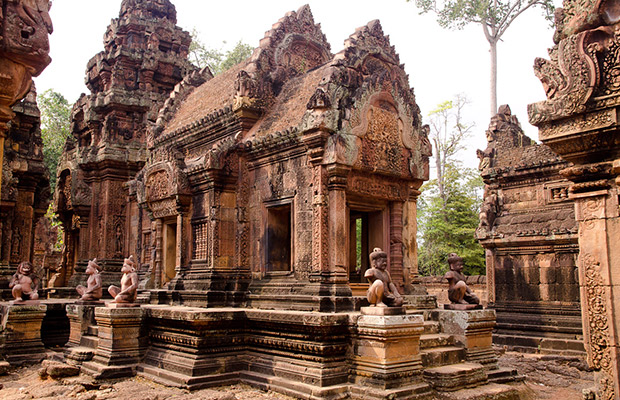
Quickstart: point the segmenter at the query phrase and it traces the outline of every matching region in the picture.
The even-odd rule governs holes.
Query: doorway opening
[[[364,276],[366,270],[370,268],[369,255],[374,247],[384,247],[384,234],[383,211],[373,211],[369,212],[365,211],[350,210],[349,223],[349,260],[348,264],[349,280],[350,283],[366,283]]]
[[[292,259],[292,230],[291,203],[267,208],[268,217],[267,220],[267,254],[265,267],[266,272],[286,272],[291,271]]]
[[[161,285],[164,286],[173,279],[176,273],[177,251],[177,224],[173,222],[163,224],[163,251],[161,277]]]

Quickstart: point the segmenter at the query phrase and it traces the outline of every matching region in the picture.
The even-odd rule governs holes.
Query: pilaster
[[[618,194],[616,188],[611,188],[603,181],[596,181],[589,185],[577,184],[571,188],[571,196],[575,201],[576,218],[579,224],[579,240],[580,252],[578,260],[584,339],[589,365],[598,371],[598,390],[605,400],[620,392],[619,382],[620,368],[618,356],[618,344],[619,340],[617,328],[620,318],[616,313],[615,306],[620,299],[620,259],[620,250],[617,245],[617,239],[620,235],[620,222],[618,210]],[[579,193],[579,188],[587,188],[599,189]]]

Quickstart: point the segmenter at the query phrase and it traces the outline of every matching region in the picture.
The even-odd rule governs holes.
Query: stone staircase
[[[497,368],[497,365],[484,365],[480,363],[468,361],[465,347],[455,339],[453,335],[443,332],[442,325],[436,315],[437,305],[435,296],[407,296],[405,307],[408,314],[421,314],[424,318],[424,331],[420,338],[420,349],[423,368],[423,378],[435,391],[435,399],[457,400],[489,400],[493,399],[510,400],[520,398],[517,389],[504,383],[517,381],[523,378],[518,376],[515,370]]]
[[[98,326],[93,321],[89,321],[85,331],[79,336],[79,343],[76,343],[77,341],[75,337],[70,339],[69,346],[65,349],[64,360],[71,365],[80,365],[93,359],[99,342],[98,333]]]

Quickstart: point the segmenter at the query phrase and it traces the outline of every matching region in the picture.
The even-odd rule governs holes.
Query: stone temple
[[[0,136],[11,145],[3,153],[0,281],[4,298],[24,296],[32,300],[0,304],[0,367],[38,361],[45,357],[44,346],[61,346],[58,357],[97,379],[143,376],[157,382],[191,390],[240,382],[306,399],[346,399],[521,398],[515,370],[500,368],[493,342],[509,346],[588,355],[588,362],[601,376],[597,389],[602,399],[613,399],[619,392],[615,299],[618,230],[616,81],[619,14],[614,2],[567,3],[560,13],[551,61],[536,60],[536,72],[547,90],[548,100],[530,106],[530,121],[540,127],[543,146],[526,138],[508,107],[502,107],[489,126],[487,149],[479,152],[486,194],[476,235],[487,252],[489,309],[464,303],[441,309],[417,279],[416,222],[418,190],[429,177],[430,142],[403,65],[377,20],[355,30],[335,55],[307,5],[285,15],[270,28],[248,59],[217,76],[188,62],[190,35],[177,26],[175,6],[168,0],[123,0],[120,12],[105,32],[103,50],[89,61],[85,78],[90,91],[73,106],[71,132],[60,161],[54,206],[65,233],[62,261],[50,287],[42,288],[26,261],[34,261],[35,223],[46,206],[48,179],[43,169],[34,90],[16,105],[30,90],[30,80],[47,65],[47,33],[51,33],[47,1],[1,1],[0,65],[7,66],[0,98]],[[403,307],[368,306],[366,272],[376,266],[370,252],[386,257],[390,282],[405,302]],[[91,288],[100,295],[83,296]]]

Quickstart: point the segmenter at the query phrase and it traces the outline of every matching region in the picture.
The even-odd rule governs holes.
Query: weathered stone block
[[[11,305],[7,304],[0,305],[1,322],[0,331],[0,354],[12,365],[20,365],[38,362],[45,358],[45,352],[43,344],[41,340],[41,325],[47,309],[46,305],[41,304],[37,301]]]
[[[83,364],[82,370],[98,378],[114,378],[134,375],[139,361],[140,351],[140,336],[144,313],[143,308],[119,308],[97,307],[95,311],[95,317],[98,327],[98,345],[93,360]]]
[[[434,311],[442,328],[442,332],[453,335],[457,342],[465,346],[466,355],[466,359],[471,362],[475,362],[483,364],[487,369],[493,369],[497,367],[497,357],[492,347],[492,331],[496,323],[495,310],[450,311],[446,310],[440,311]]]
[[[424,329],[423,325],[424,321],[422,315],[379,316],[373,315],[362,315],[357,318],[353,327],[354,331],[351,360],[352,368],[352,382],[359,387],[370,387],[381,390],[386,390],[405,387],[414,384],[420,383],[420,375],[422,366],[420,351],[420,336]]]

